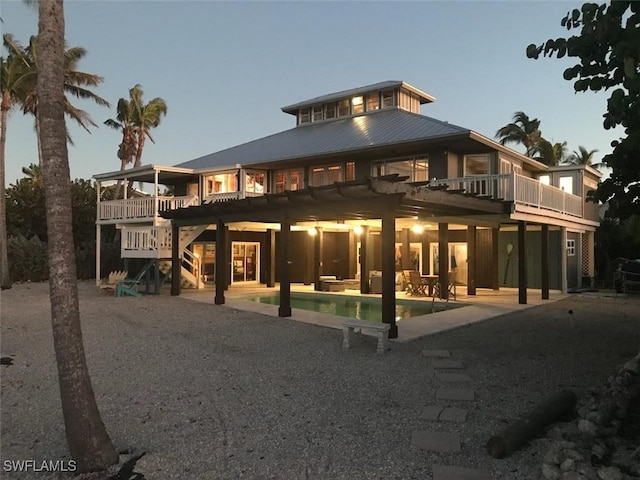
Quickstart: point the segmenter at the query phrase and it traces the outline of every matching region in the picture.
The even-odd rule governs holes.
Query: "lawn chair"
[[[100,284],[99,287],[102,290],[112,291],[115,292],[118,283],[126,278],[129,273],[125,270],[121,271],[112,271],[109,275],[106,281]]]
[[[426,289],[427,285],[423,282],[420,273],[417,271],[408,271],[408,275],[407,294],[414,296],[426,296]]]
[[[116,297],[121,297],[125,295],[129,295],[137,297],[141,296],[140,292],[137,291],[137,287],[141,282],[142,278],[147,270],[143,269],[135,278],[131,279],[124,278],[117,283],[116,288]]]

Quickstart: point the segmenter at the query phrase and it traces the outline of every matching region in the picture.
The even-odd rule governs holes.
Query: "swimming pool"
[[[319,294],[291,293],[291,307],[299,309],[345,317],[378,322],[382,322],[381,303],[381,298],[375,298],[341,295]],[[434,302],[432,311],[432,302],[407,301],[396,299],[396,320],[404,319],[433,313],[447,309],[458,308],[460,304]],[[246,297],[246,300],[273,305],[279,305],[279,293],[274,293],[267,295],[257,295]]]

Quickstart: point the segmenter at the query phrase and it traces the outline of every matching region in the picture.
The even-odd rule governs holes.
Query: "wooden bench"
[[[349,319],[343,323],[343,348],[346,349],[350,348],[351,333],[355,328],[372,330],[375,332],[378,339],[377,354],[383,354],[387,350],[388,338],[388,333],[390,329],[390,324],[373,322],[354,319]]]

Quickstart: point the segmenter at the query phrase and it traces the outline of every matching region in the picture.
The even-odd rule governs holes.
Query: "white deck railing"
[[[481,196],[514,202],[516,206],[521,205],[578,217],[583,217],[583,199],[579,196],[570,194],[558,188],[544,184],[535,179],[516,174],[499,174],[497,175],[484,175],[434,180],[430,181],[430,185],[447,185],[449,189],[460,190]],[[158,196],[131,199],[104,201],[99,203],[98,220],[102,222],[115,221],[150,221],[157,218],[160,212],[199,204],[199,196],[190,196],[172,197]],[[212,203],[261,195],[247,192],[231,192],[212,195],[204,198],[203,202]]]
[[[166,196],[154,196],[126,199],[102,201],[98,205],[98,221],[142,221],[156,218],[161,211],[166,210],[170,210],[199,204],[199,197],[194,195],[188,196],[172,197]]]
[[[146,226],[142,227],[123,227],[121,233],[121,254],[122,258],[135,256],[149,258],[165,258],[171,256],[172,233],[170,227],[154,226]]]
[[[501,174],[497,175],[486,175],[434,180],[430,181],[430,185],[447,185],[449,189],[462,190],[466,193],[470,193],[513,202],[517,205],[522,205],[557,212],[563,214],[579,217],[583,217],[583,199],[579,196],[568,193],[556,187],[544,184],[535,179],[516,174]]]

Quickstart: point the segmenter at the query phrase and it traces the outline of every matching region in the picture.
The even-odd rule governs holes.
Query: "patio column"
[[[389,332],[389,338],[398,338],[398,330],[395,319],[395,309],[396,305],[395,298],[395,218],[393,210],[387,209],[382,216],[381,252],[382,258],[382,321],[391,325]]]
[[[280,238],[278,243],[279,257],[278,269],[280,281],[280,303],[278,313],[280,317],[291,317],[291,302],[290,279],[290,267],[289,252],[291,221],[286,213],[282,221],[281,220]]]
[[[354,280],[357,269],[357,241],[355,233],[353,230],[349,230],[348,235],[349,248],[348,255],[348,278]]]
[[[518,278],[519,300],[519,304],[527,304],[527,269],[526,246],[526,221],[518,221]]]
[[[223,220],[218,220],[216,224],[216,237],[215,260],[215,296],[214,303],[217,305],[225,305],[225,299],[224,292],[226,288],[226,284],[227,266],[228,262],[227,257],[227,227]]]
[[[368,272],[369,270],[369,265],[368,254],[370,237],[369,226],[363,226],[361,235],[360,236],[360,253],[358,261],[360,262],[360,289],[361,293],[366,294],[370,293],[369,276]]]
[[[413,266],[411,262],[410,253],[410,229],[405,228],[400,232],[401,254],[401,262],[402,270],[414,270]]]
[[[549,247],[549,229],[547,224],[543,224],[541,231],[541,299],[549,299]]]
[[[467,291],[467,295],[476,295],[476,277],[477,253],[476,226],[469,225],[467,228],[467,250],[468,268]]]
[[[303,281],[304,285],[310,285],[314,283],[315,261],[315,254],[314,250],[315,242],[315,236],[308,233],[305,236],[305,265],[303,271]]]
[[[439,269],[439,283],[440,299],[448,299],[448,270],[449,266],[448,251],[448,223],[438,223],[438,249],[439,255],[438,263]]]
[[[314,262],[313,270],[314,280],[314,291],[320,291],[321,287],[320,282],[320,277],[323,273],[323,269],[322,254],[324,246],[322,245],[324,244],[323,231],[321,227],[316,228],[317,232],[314,238],[314,248],[313,252]]]
[[[171,295],[174,296],[180,295],[181,289],[181,267],[179,241],[180,227],[172,220],[171,225],[171,272],[172,276],[171,281]]]
[[[267,229],[266,234],[266,253],[264,257],[266,262],[266,285],[269,289],[275,287],[275,276],[276,258],[276,254],[275,229]]]

